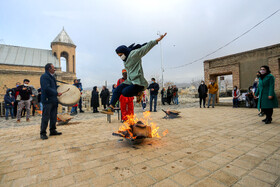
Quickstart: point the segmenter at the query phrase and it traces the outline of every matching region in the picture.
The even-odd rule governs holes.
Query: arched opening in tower
[[[61,70],[61,71],[66,72],[70,71],[69,70],[68,63],[68,53],[66,52],[62,52],[60,56]]]

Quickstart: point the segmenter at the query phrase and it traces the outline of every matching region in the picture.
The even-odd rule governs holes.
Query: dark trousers
[[[152,111],[153,99],[154,101],[154,111],[156,111],[157,101],[157,95],[152,95],[151,93],[150,98],[150,111]]]
[[[233,100],[233,107],[236,107],[237,109],[239,101],[237,100],[239,99],[235,98]]]
[[[271,120],[272,120],[273,110],[273,108],[266,108],[264,109],[263,107],[262,112],[264,112],[265,116],[266,114],[266,119]]]
[[[99,112],[98,111],[97,107],[93,107],[93,113]]]
[[[161,97],[162,106],[163,105],[165,105],[166,99],[167,98]]]
[[[58,104],[56,103],[49,103],[47,104],[43,104],[43,110],[41,122],[41,130],[40,134],[46,134],[46,130],[48,125],[49,120],[50,122],[50,132],[52,132],[56,130],[57,114],[57,110]]]
[[[115,105],[119,99],[119,98],[122,94],[124,97],[130,97],[137,96],[139,92],[143,91],[144,87],[143,86],[135,85],[130,85],[122,83],[123,84],[121,84],[114,90],[110,103],[110,105],[115,106]]]
[[[82,97],[80,97],[79,104],[79,110],[82,111]]]
[[[203,105],[205,108],[206,98],[207,97],[200,97],[200,102],[199,100],[200,104],[201,107],[202,102],[203,100]]]
[[[19,101],[15,101],[14,104],[14,110],[13,108],[14,112],[13,111],[15,117],[16,116],[17,116],[18,102]]]

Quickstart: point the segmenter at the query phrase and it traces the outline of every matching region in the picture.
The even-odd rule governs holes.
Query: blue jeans
[[[238,104],[239,102],[237,98],[234,98],[233,101],[233,107],[238,107]]]
[[[13,116],[14,118],[13,110],[15,109],[11,106],[9,107],[4,108],[6,109],[6,118],[8,118],[9,114],[9,110],[12,118]]]
[[[214,107],[215,102],[215,98],[216,94],[210,94],[209,92],[208,105],[209,108],[211,99],[212,97],[212,107]]]
[[[178,105],[179,104],[178,97],[175,97],[174,100],[174,104]]]
[[[77,114],[77,107],[72,107],[71,112],[72,113],[76,112]]]
[[[41,112],[43,110],[43,106],[42,102],[39,103],[40,107]]]
[[[141,102],[143,111],[146,107],[146,102],[145,104],[142,100]]]
[[[152,107],[153,101],[154,99],[154,111],[156,111],[157,101],[157,95],[150,95],[150,111],[152,111]]]
[[[144,87],[143,86],[135,85],[130,85],[122,83],[123,84],[121,84],[114,90],[110,103],[110,105],[115,106],[115,105],[119,99],[119,98],[122,94],[124,97],[130,97],[137,96],[139,92],[143,91]]]

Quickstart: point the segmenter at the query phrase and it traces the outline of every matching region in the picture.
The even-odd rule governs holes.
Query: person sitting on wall
[[[251,107],[255,107],[256,103],[255,102],[253,88],[253,86],[250,86],[248,89],[248,90],[245,96],[246,96],[246,107],[253,108]]]
[[[240,93],[239,88],[238,90],[237,86],[234,86],[234,89],[232,90],[233,104],[233,108],[238,108],[239,106],[239,102],[241,94]]]

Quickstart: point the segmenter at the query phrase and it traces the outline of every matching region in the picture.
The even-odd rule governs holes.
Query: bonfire
[[[135,116],[137,115],[131,115],[127,116],[128,118],[128,120],[124,122],[122,126],[120,126],[118,131],[115,132],[111,135],[118,136],[119,136],[132,141],[138,139],[151,138],[158,137],[156,138],[161,138],[158,131],[159,127],[154,123],[150,117],[150,112],[148,111],[143,113],[143,118],[139,119]],[[164,137],[168,132],[168,130],[165,130],[162,134]]]

